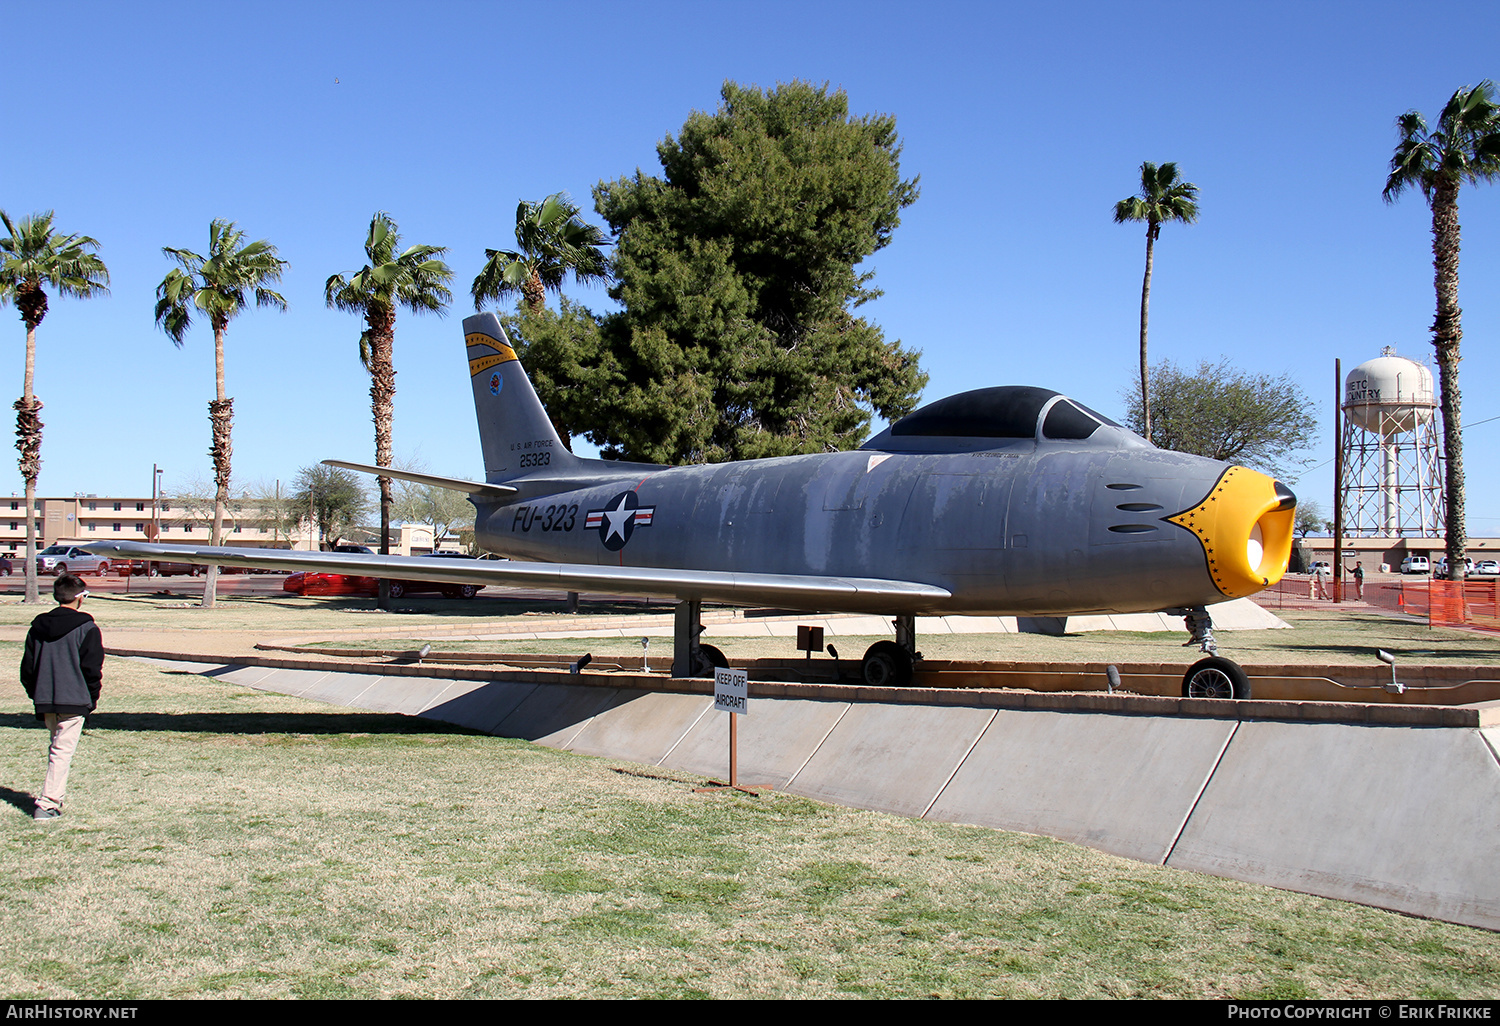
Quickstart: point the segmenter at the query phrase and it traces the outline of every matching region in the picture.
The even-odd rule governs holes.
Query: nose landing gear
[[[1218,647],[1213,634],[1212,618],[1204,606],[1174,611],[1183,615],[1190,637],[1183,647],[1197,645],[1208,657],[1195,662],[1184,675],[1182,687],[1183,698],[1247,699],[1251,697],[1249,680],[1243,669],[1235,662],[1217,655]]]

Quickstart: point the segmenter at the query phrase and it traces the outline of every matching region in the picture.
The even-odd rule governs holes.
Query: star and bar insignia
[[[588,511],[585,525],[586,529],[598,529],[602,543],[609,551],[618,551],[628,542],[635,528],[651,526],[656,507],[641,507],[634,492],[626,491],[617,496],[602,509]]]

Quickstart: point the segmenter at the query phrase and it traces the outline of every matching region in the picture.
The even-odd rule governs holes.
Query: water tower
[[[1399,356],[1388,346],[1381,355],[1354,368],[1345,379],[1343,447],[1344,459],[1343,504],[1345,527],[1354,537],[1444,536],[1445,497],[1432,374],[1425,366]]]

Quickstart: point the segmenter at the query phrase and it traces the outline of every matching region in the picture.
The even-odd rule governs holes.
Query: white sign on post
[[[729,782],[711,781],[703,787],[695,789],[700,792],[708,792],[732,788],[755,797],[760,790],[766,790],[765,785],[741,786],[738,781],[737,761],[737,727],[738,717],[746,714],[748,706],[748,674],[746,669],[715,668],[714,681],[715,710],[729,713]]]
[[[745,668],[728,668],[716,667],[715,672],[714,690],[715,710],[741,715],[747,714],[748,684],[748,674]]]

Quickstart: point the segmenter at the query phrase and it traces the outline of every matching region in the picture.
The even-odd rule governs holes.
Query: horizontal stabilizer
[[[446,559],[251,548],[182,546],[123,541],[89,543],[85,548],[96,554],[150,560],[155,559],[194,563],[451,583],[551,589],[629,595],[653,595],[681,600],[694,599],[753,605],[777,605],[805,610],[832,609],[855,612],[927,612],[952,596],[947,589],[914,582],[862,578],[722,572],[585,564]]]
[[[516,493],[517,489],[511,486],[470,481],[373,465],[336,460],[323,460],[322,464],[380,476],[434,486],[470,494],[498,498],[505,498]]]

